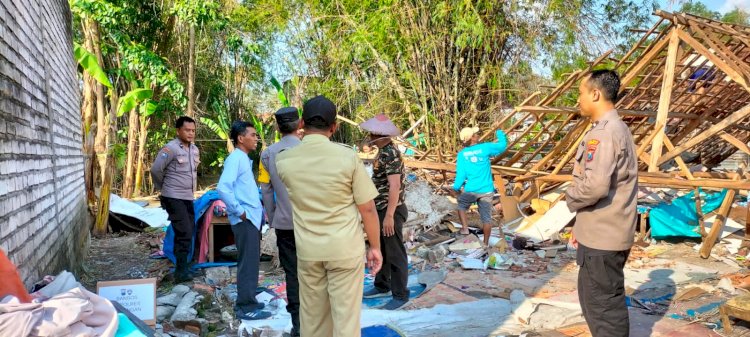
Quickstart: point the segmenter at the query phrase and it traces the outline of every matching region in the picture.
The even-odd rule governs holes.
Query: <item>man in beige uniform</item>
[[[623,268],[633,243],[637,212],[637,160],[633,139],[628,127],[620,118],[614,106],[620,85],[618,75],[612,70],[596,70],[583,79],[580,85],[579,105],[582,116],[590,118],[593,124],[579,145],[573,172],[573,184],[566,192],[566,199],[569,210],[577,213],[571,241],[577,249],[577,262],[579,266],[578,291],[583,313],[593,337],[627,337],[629,333],[628,311],[625,300]]]
[[[364,267],[365,245],[360,217],[364,223],[364,229],[369,239],[370,247],[366,252],[371,274],[377,274],[381,267],[382,257],[380,250],[380,227],[374,201],[378,193],[363,164],[354,151],[346,147],[332,143],[329,139],[336,129],[336,106],[323,96],[317,96],[304,104],[301,125],[306,131],[301,143],[278,154],[276,158],[276,170],[287,190],[292,206],[299,282],[301,337],[361,337],[360,327],[361,301],[364,282]]]

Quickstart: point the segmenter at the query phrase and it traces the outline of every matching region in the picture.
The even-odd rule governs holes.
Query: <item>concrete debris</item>
[[[419,180],[406,184],[405,189],[404,203],[409,211],[409,221],[413,221],[419,219],[423,219],[422,226],[426,228],[431,228],[440,223],[444,217],[454,211],[456,207],[447,197],[436,194],[426,181]]]
[[[172,321],[191,321],[196,319],[197,315],[197,311],[193,307],[204,298],[196,292],[192,291],[185,294],[176,308],[174,313],[171,318]]]
[[[205,269],[205,279],[207,284],[211,286],[217,287],[222,287],[228,285],[232,280],[232,276],[229,267],[225,266],[220,266],[222,267],[217,267]]]
[[[730,278],[722,278],[719,282],[717,286],[717,288],[718,288],[725,291],[730,294],[734,294],[736,290]]]
[[[190,289],[188,286],[184,285],[177,285],[172,288],[171,293],[177,294],[178,296],[182,297],[190,291]]]
[[[179,304],[184,294],[180,294],[173,292],[172,292],[167,295],[160,297],[157,298],[157,306],[166,306],[177,307]]]
[[[176,308],[176,306],[164,305],[157,305],[156,312],[156,317],[157,321],[163,321],[172,316]]]

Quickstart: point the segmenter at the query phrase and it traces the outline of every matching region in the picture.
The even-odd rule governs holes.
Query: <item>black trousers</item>
[[[238,295],[236,302],[236,307],[240,309],[243,313],[251,312],[257,309],[258,303],[256,299],[256,292],[258,285],[260,254],[260,232],[250,220],[245,220],[237,224],[231,226],[234,235],[238,253],[237,287]]]
[[[578,279],[578,292],[583,314],[593,337],[629,337],[629,318],[626,304],[623,269],[629,255],[630,250],[622,251],[605,251],[586,247],[579,243],[577,254],[577,263],[580,267]]]
[[[176,272],[186,272],[189,265],[188,256],[192,243],[192,237],[194,232],[195,222],[194,209],[192,200],[185,200],[172,198],[161,196],[160,201],[163,209],[167,211],[172,228],[175,234],[174,245],[174,251],[176,259]]]
[[[293,230],[287,230],[275,229],[279,257],[281,265],[285,272],[286,280],[287,302],[287,310],[292,317],[293,326],[298,332],[300,328],[299,322],[299,310],[300,306],[299,289],[299,285],[297,273],[297,260],[295,239]]]
[[[383,231],[383,223],[386,213],[386,209],[378,210],[379,219],[381,225],[380,238],[383,261],[381,271],[375,276],[374,286],[380,290],[385,291],[391,291],[394,299],[404,300],[408,300],[410,292],[408,288],[408,264],[406,248],[403,243],[403,235],[402,231],[403,225],[407,218],[408,212],[405,205],[401,205],[396,208],[394,216],[394,224],[395,234],[389,237],[384,236]]]

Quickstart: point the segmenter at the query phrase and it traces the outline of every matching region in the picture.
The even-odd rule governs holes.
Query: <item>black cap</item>
[[[297,107],[284,107],[275,112],[275,118],[278,124],[293,122],[299,120],[299,115]]]
[[[327,126],[333,125],[336,119],[336,108],[335,104],[325,97],[320,95],[309,100],[304,104],[302,117],[306,124],[315,117],[321,117]]]

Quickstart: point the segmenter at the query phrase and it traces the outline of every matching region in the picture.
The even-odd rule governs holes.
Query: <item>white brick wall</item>
[[[67,0],[0,0],[0,246],[18,266],[23,280],[28,286],[46,274],[56,273],[63,269],[74,269],[84,251],[91,219],[86,208],[85,200],[80,110],[80,95],[72,51],[71,19]]]

